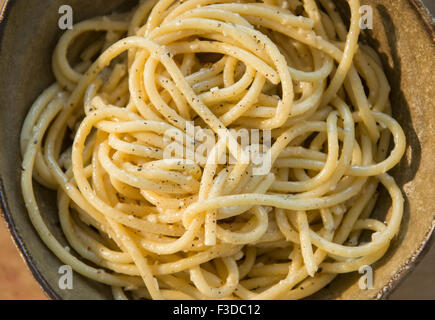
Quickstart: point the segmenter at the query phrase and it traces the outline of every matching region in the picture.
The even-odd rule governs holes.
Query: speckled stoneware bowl
[[[375,0],[361,2],[372,6],[374,13],[374,28],[363,36],[381,54],[385,69],[392,87],[391,97],[394,115],[405,130],[408,144],[406,155],[401,162],[392,172],[404,194],[406,200],[404,216],[399,236],[394,239],[386,255],[374,265],[374,290],[360,290],[358,285],[359,273],[342,275],[313,297],[319,299],[386,299],[403,279],[407,276],[430,245],[430,238],[435,226],[435,127],[433,123],[435,116],[435,29],[432,17],[418,0]],[[59,5],[68,4],[73,7],[75,22],[133,5],[135,1],[115,0],[8,0],[1,13],[0,48],[0,195],[3,212],[13,237],[31,271],[49,297],[57,299],[111,299],[110,290],[105,286],[80,276],[74,277],[74,290],[60,290],[58,286],[58,269],[61,263],[43,244],[30,222],[23,201],[20,188],[20,170],[19,133],[25,116],[31,104],[41,91],[53,82],[51,67],[51,54],[61,31],[58,27]],[[66,246],[66,242],[60,230],[57,215],[54,193],[36,185],[36,192],[44,219],[55,236]],[[375,214],[378,218],[383,219],[391,202],[384,191],[378,201]],[[347,15],[346,6],[342,6],[342,14]]]

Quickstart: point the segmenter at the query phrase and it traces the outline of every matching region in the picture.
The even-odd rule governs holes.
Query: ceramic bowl
[[[400,234],[394,239],[386,255],[374,265],[374,289],[362,291],[357,284],[360,276],[357,272],[338,276],[328,287],[311,297],[318,299],[386,299],[415,266],[429,246],[431,235],[435,226],[435,114],[435,39],[435,26],[429,13],[418,0],[371,0],[361,2],[372,6],[374,15],[374,28],[363,34],[363,41],[369,42],[381,55],[385,70],[392,87],[391,98],[393,113],[405,131],[408,145],[404,158],[392,173],[403,192],[406,202]],[[115,0],[96,0],[92,1],[78,0],[8,0],[1,12],[0,43],[0,196],[3,213],[15,241],[32,273],[48,296],[54,299],[111,299],[110,288],[78,275],[74,276],[74,290],[61,290],[58,285],[59,277],[58,270],[61,263],[40,240],[27,215],[20,188],[20,165],[22,161],[19,150],[19,134],[25,116],[34,100],[54,79],[51,69],[51,56],[55,45],[62,31],[58,28],[59,6],[69,4],[73,9],[75,22],[123,9],[127,5],[132,5],[135,1]],[[59,226],[54,193],[35,184],[35,189],[43,217],[51,231],[62,244],[68,246]],[[383,220],[391,201],[382,190],[374,215]],[[341,6],[343,15],[348,14],[345,6]]]

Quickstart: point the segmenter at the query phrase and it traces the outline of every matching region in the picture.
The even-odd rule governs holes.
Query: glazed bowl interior
[[[407,148],[405,156],[392,173],[405,196],[405,211],[400,233],[392,242],[387,254],[372,266],[374,271],[374,288],[370,290],[361,290],[358,285],[358,272],[338,276],[328,287],[323,289],[312,297],[318,299],[385,299],[415,265],[428,247],[434,226],[435,204],[435,184],[434,180],[435,166],[435,136],[432,122],[435,117],[435,91],[431,88],[435,80],[435,47],[433,21],[418,0],[397,0],[393,1],[373,0],[360,2],[371,5],[374,15],[374,28],[363,33],[362,40],[367,42],[380,53],[384,67],[392,88],[391,97],[393,115],[400,123],[406,134]],[[3,10],[0,34],[0,187],[2,208],[11,232],[31,271],[46,293],[52,298],[71,299],[111,299],[110,288],[75,274],[73,290],[61,290],[58,285],[60,261],[49,251],[39,238],[28,217],[21,194],[20,181],[20,166],[19,135],[24,118],[35,98],[55,80],[51,70],[51,56],[55,45],[62,31],[58,27],[59,7],[65,4],[72,5],[75,22],[92,17],[123,10],[134,5],[135,1],[116,0],[52,0],[48,1],[30,0],[9,0]],[[49,228],[57,239],[67,247],[67,243],[61,231],[57,214],[55,193],[35,184],[35,190],[41,213]],[[391,202],[385,190],[380,189],[380,194],[374,214],[378,219],[385,219]],[[348,14],[345,3],[339,0],[342,15]]]

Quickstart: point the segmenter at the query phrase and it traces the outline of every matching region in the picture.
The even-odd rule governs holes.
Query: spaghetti
[[[77,273],[110,286],[115,299],[299,299],[311,295],[327,285],[339,274],[355,271],[380,259],[399,230],[403,211],[403,197],[393,178],[386,173],[400,161],[405,149],[405,136],[399,124],[391,117],[390,88],[377,53],[368,46],[358,42],[360,31],[359,0],[348,0],[351,15],[348,29],[330,0],[270,0],[261,2],[222,0],[142,0],[132,12],[93,19],[79,23],[63,35],[54,52],[52,65],[56,80],[34,103],[24,123],[21,136],[22,166],[22,191],[31,221],[45,244],[62,262],[71,266]],[[40,184],[56,191],[61,228],[76,255],[64,248],[44,223],[34,194],[32,178]],[[383,223],[370,217],[376,202],[379,184],[383,185],[391,196],[392,204],[387,221]],[[190,131],[189,126],[212,139],[211,149],[204,157],[193,158],[186,154],[167,158],[168,144],[199,155],[206,141]],[[255,148],[270,165],[264,173],[256,174],[259,165],[249,156]],[[269,133],[270,147],[264,141],[252,142],[254,132]],[[250,142],[246,145],[232,133],[237,130],[246,130]],[[364,230],[369,233],[369,241],[360,241]],[[391,134],[395,147],[388,153]],[[235,161],[215,162],[220,157]],[[176,139],[167,137],[168,132],[175,133]]]

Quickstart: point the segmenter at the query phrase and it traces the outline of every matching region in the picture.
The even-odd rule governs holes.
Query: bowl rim
[[[53,289],[39,269],[35,265],[34,260],[32,255],[26,246],[16,227],[14,220],[8,206],[6,194],[4,188],[2,177],[0,175],[0,214],[5,222],[13,241],[26,265],[42,290],[47,297],[53,300],[63,300],[63,298]],[[432,224],[427,230],[424,236],[424,239],[408,260],[395,272],[388,282],[375,296],[375,300],[384,300],[388,298],[410,274],[414,271],[415,267],[419,264],[435,242],[435,219],[433,219]],[[421,18],[426,30],[435,43],[435,18],[421,0],[407,0]],[[0,10],[0,44],[3,37],[3,33],[10,12],[12,7],[18,0],[5,0]]]
[[[2,216],[3,223],[5,222],[14,244],[18,250],[21,257],[24,261],[26,266],[30,271],[32,275],[42,290],[43,293],[49,298],[53,300],[62,300],[62,296],[61,298],[50,285],[40,270],[35,265],[34,260],[32,255],[26,246],[16,227],[14,220],[8,206],[6,194],[4,189],[3,180],[0,174],[0,216]],[[3,37],[3,34],[8,17],[12,7],[17,2],[13,0],[5,0],[2,7],[0,9],[0,44]],[[0,53],[1,51],[1,45],[0,47]]]

